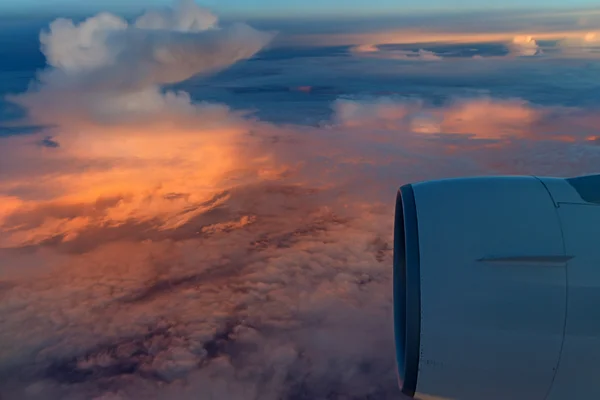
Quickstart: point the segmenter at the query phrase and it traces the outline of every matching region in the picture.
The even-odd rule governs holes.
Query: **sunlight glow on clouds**
[[[444,30],[428,30],[411,28],[382,31],[357,33],[315,34],[301,34],[289,37],[282,43],[305,46],[351,46],[351,54],[363,57],[376,57],[398,59],[431,60],[441,56],[420,49],[418,54],[414,55],[409,51],[386,51],[382,50],[382,45],[415,45],[422,46],[434,44],[487,44],[495,43],[504,45],[509,52],[509,56],[537,56],[542,55],[549,57],[574,56],[573,48],[598,48],[600,43],[595,32],[575,27],[570,30],[558,31],[546,30],[518,31],[506,30],[497,32]],[[546,55],[538,43],[541,41],[557,42],[557,45],[550,45],[552,50],[557,50]],[[590,52],[575,53],[584,58],[594,56]],[[569,47],[572,51],[565,51]]]
[[[525,56],[533,56],[539,54],[541,51],[537,43],[532,36],[516,36],[509,47],[514,54]]]
[[[32,147],[30,138],[9,138],[10,145],[3,146],[1,165],[4,190],[23,201],[21,216],[36,214],[36,201],[44,200],[43,207],[65,208],[94,203],[103,198],[114,199],[109,208],[95,207],[86,215],[64,221],[51,216],[34,230],[23,233],[21,222],[7,221],[12,239],[23,243],[36,242],[57,234],[73,239],[79,230],[91,223],[109,226],[119,225],[132,218],[142,221],[162,215],[168,225],[184,223],[194,212],[181,213],[181,209],[208,200],[223,188],[222,181],[233,179],[245,179],[259,173],[266,159],[253,156],[244,142],[248,131],[241,115],[229,111],[226,106],[192,104],[188,94],[183,92],[163,92],[159,85],[185,79],[191,76],[224,67],[255,53],[268,42],[270,35],[240,25],[217,29],[215,17],[190,2],[181,2],[180,8],[164,16],[155,12],[143,15],[131,27],[118,18],[105,13],[89,19],[77,26],[67,20],[58,20],[51,24],[49,32],[42,32],[41,39],[51,67],[39,74],[40,84],[25,94],[14,96],[11,100],[26,107],[35,122],[55,126],[52,138],[59,148]],[[34,171],[43,171],[43,180],[34,185],[22,176]],[[6,207],[12,209],[13,200]]]
[[[393,200],[397,186],[409,181],[466,175],[525,173],[562,176],[596,171],[600,159],[598,111],[594,109],[537,105],[518,98],[498,98],[487,95],[459,96],[433,104],[417,96],[344,96],[333,102],[333,117],[317,125],[274,124],[220,104],[193,101],[187,92],[164,90],[167,84],[214,72],[255,55],[274,37],[245,25],[221,25],[212,13],[183,1],[173,9],[149,12],[131,24],[105,13],[78,24],[58,19],[40,37],[49,65],[27,92],[9,98],[27,109],[32,123],[46,125],[41,133],[0,138],[0,393],[6,399],[196,399],[199,395],[220,399],[367,398],[390,399],[398,396],[391,329],[391,277]],[[501,34],[503,44],[515,43],[521,53],[531,55],[541,37],[519,39]],[[378,39],[354,50],[379,53]],[[463,35],[448,40],[482,40],[483,36]],[[421,58],[440,56],[416,51]],[[445,56],[429,66],[448,62]]]

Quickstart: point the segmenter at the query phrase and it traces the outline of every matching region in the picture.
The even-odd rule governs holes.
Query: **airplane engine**
[[[422,182],[402,186],[397,195],[394,240],[394,325],[398,378],[401,391],[409,397],[425,400],[545,400],[600,399],[600,174],[567,179],[526,176],[475,177]]]

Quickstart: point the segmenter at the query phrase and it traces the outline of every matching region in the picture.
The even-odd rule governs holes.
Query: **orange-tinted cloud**
[[[268,154],[253,153],[247,129],[232,117],[232,122],[220,121],[220,127],[194,128],[189,127],[111,126],[69,126],[73,131],[64,131],[53,138],[61,147],[50,149],[33,145],[28,138],[11,141],[10,150],[26,167],[25,171],[9,162],[16,157],[3,156],[2,190],[10,201],[4,202],[0,214],[4,234],[0,235],[2,247],[34,242],[65,234],[64,241],[75,237],[80,230],[92,225],[117,226],[128,221],[154,221],[157,227],[175,227],[211,207],[217,206],[219,202],[210,203],[210,207],[202,205],[217,194],[233,186],[264,178],[269,166]],[[54,215],[50,211],[54,209],[72,209],[75,215]],[[199,114],[198,123],[208,124],[209,114]],[[20,218],[10,218],[11,212],[19,210]],[[44,221],[35,217],[40,213],[47,213]],[[102,199],[116,199],[104,203]]]
[[[381,126],[390,129],[396,128],[424,134],[456,134],[467,135],[478,138],[497,139],[504,137],[523,137],[529,135],[544,116],[544,111],[533,107],[522,100],[500,100],[487,98],[463,99],[458,99],[444,107],[436,107],[428,106],[420,102],[389,99],[384,98],[365,102],[346,100],[339,100],[335,105],[337,113],[338,122],[346,126]]]
[[[442,60],[442,57],[431,51],[420,49],[416,51],[406,50],[380,50],[377,46],[367,45],[360,45],[352,48],[351,51],[354,55],[365,57],[389,59],[413,61],[437,61]]]
[[[202,396],[230,400],[340,396],[384,399],[397,397],[392,335],[391,276],[393,201],[398,185],[415,180],[490,173],[577,174],[597,169],[600,148],[589,140],[599,132],[594,111],[540,107],[518,99],[468,98],[437,105],[391,98],[340,100],[334,104],[334,119],[320,126],[277,125],[258,121],[219,105],[192,103],[188,94],[161,91],[160,79],[123,92],[108,84],[109,90],[87,93],[95,75],[58,68],[60,77],[18,98],[36,121],[53,125],[43,134],[0,139],[0,395],[7,399],[100,398],[193,399]],[[214,23],[208,14],[188,20],[189,13],[170,12],[147,18],[159,27],[206,29]],[[94,53],[68,66],[91,67],[99,62]]]
[[[483,97],[455,100],[443,106],[431,106],[420,101],[385,98],[370,100],[338,100],[334,105],[334,120],[324,131],[304,128],[305,133],[297,133],[294,127],[285,128],[250,120],[217,106],[196,109],[196,113],[177,119],[174,115],[159,122],[107,125],[66,121],[53,138],[59,147],[40,146],[30,137],[5,139],[2,174],[4,202],[0,213],[2,246],[9,247],[42,242],[55,238],[65,241],[74,240],[80,232],[92,227],[117,227],[130,223],[151,223],[154,229],[177,229],[195,218],[229,201],[228,191],[234,187],[282,179],[315,187],[331,187],[339,173],[346,182],[353,174],[345,175],[344,168],[350,165],[385,165],[395,160],[378,152],[377,143],[386,143],[393,147],[404,142],[403,151],[446,153],[459,156],[461,149],[499,147],[520,140],[540,140],[581,142],[595,132],[595,113],[539,107],[518,99],[504,100]],[[272,144],[268,137],[280,137]],[[465,138],[453,143],[452,138]]]
[[[419,29],[399,29],[380,32],[354,33],[348,33],[324,35],[316,34],[312,35],[308,34],[288,39],[292,43],[319,46],[349,45],[358,46],[374,46],[387,44],[445,43],[454,44],[499,42],[512,43],[515,37],[530,37],[534,40],[559,40],[584,37],[590,31],[582,29],[577,29],[561,31],[513,31],[509,30],[501,32],[484,32],[430,31]]]
[[[133,221],[140,223],[152,221],[157,228],[175,228],[220,202],[207,202],[230,187],[269,175],[269,154],[257,152],[254,143],[261,141],[250,137],[252,123],[225,106],[193,103],[186,92],[163,91],[160,85],[189,78],[193,75],[211,72],[253,55],[267,43],[271,36],[243,25],[218,28],[216,17],[188,1],[166,11],[146,13],[131,24],[111,14],[100,14],[77,24],[63,18],[50,24],[50,30],[41,34],[42,48],[51,66],[40,73],[38,82],[28,92],[8,98],[27,109],[32,122],[50,127],[41,135],[3,139],[0,155],[2,196],[9,199],[0,209],[0,248],[37,243],[56,238],[66,241],[76,238],[81,230],[94,226],[114,227]],[[102,199],[117,199],[108,203]],[[10,216],[18,210],[18,217]]]
[[[581,110],[573,108],[538,106],[520,99],[496,99],[488,97],[456,98],[441,106],[435,106],[426,104],[419,100],[384,97],[375,99],[353,100],[345,99],[339,100],[334,104],[336,123],[342,126],[389,130],[393,129],[422,134],[437,135],[464,135],[471,138],[500,140],[525,139],[569,141],[581,141],[596,131],[598,119],[595,110]]]

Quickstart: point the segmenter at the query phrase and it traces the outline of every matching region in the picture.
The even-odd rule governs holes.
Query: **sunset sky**
[[[8,0],[0,4],[0,396],[3,400],[178,399],[259,400],[336,399],[398,399],[392,327],[392,261],[394,200],[400,184],[451,177],[505,174],[567,176],[597,173],[600,161],[600,11],[589,1],[563,3],[533,0],[502,2],[503,10],[485,9],[481,2],[300,0],[270,1],[122,1]]]
[[[593,0],[576,0],[567,2],[558,0],[528,0],[524,1],[508,0],[497,3],[485,3],[475,0],[460,0],[456,1],[442,0],[425,0],[421,1],[393,0],[366,1],[362,0],[290,0],[286,1],[270,0],[204,0],[203,5],[225,16],[231,15],[259,17],[263,16],[294,17],[322,15],[335,16],[359,16],[401,14],[426,11],[431,12],[449,12],[476,10],[536,9],[540,10],[585,8],[594,7],[597,3]],[[38,12],[48,11],[53,13],[64,12],[68,14],[74,11],[89,11],[136,12],[148,8],[170,6],[171,0],[132,0],[128,1],[106,0],[92,0],[84,2],[77,0],[5,0],[0,6],[0,10],[15,12],[33,11]]]

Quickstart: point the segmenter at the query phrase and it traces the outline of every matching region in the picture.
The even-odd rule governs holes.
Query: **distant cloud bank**
[[[223,104],[192,100],[191,94],[168,85],[212,74],[256,55],[273,41],[274,34],[242,24],[226,24],[188,0],[169,9],[150,11],[130,23],[112,14],[100,14],[79,23],[64,19],[55,20],[39,37],[48,64],[26,92],[8,98],[28,110],[28,122],[44,126],[43,132],[0,138],[0,398],[9,400],[168,399],[280,400],[307,399],[396,399],[398,395],[392,332],[393,199],[400,184],[423,179],[485,174],[570,175],[595,172],[600,164],[600,114],[597,109],[533,104],[520,98],[470,92],[433,102],[408,90],[404,96],[345,96],[332,101],[332,114],[319,124],[275,124]],[[343,39],[354,50],[326,58],[267,60],[269,70],[255,69],[250,79],[263,83],[272,77],[283,87],[292,87],[304,100],[321,95],[309,79],[325,68],[338,67],[328,76],[343,75],[347,65],[359,66],[352,79],[359,81],[368,73],[386,72],[405,85],[412,71],[432,70],[424,79],[429,92],[441,70],[470,76],[480,64],[469,58],[457,68],[447,68],[453,58],[419,45],[413,50],[385,49],[383,43],[498,41],[515,52],[502,60],[511,65],[538,62],[543,39],[560,36],[529,34],[402,32]],[[372,72],[361,67],[378,63],[360,57],[387,57],[418,62],[381,62],[386,68]],[[280,82],[279,69],[298,69],[298,82]],[[595,44],[596,36],[574,32],[567,37]],[[518,74],[508,74],[507,85],[521,85]],[[299,102],[291,104],[292,113],[303,113]],[[325,34],[323,42],[318,45],[336,42]]]

